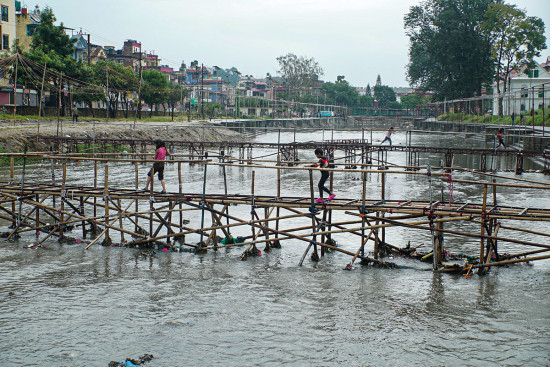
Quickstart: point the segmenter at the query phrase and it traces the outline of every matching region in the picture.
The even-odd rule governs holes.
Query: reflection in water
[[[262,365],[369,365],[384,366],[407,365],[544,365],[548,363],[548,330],[550,326],[550,261],[491,270],[487,276],[465,279],[459,276],[432,273],[429,265],[406,261],[407,269],[393,270],[357,266],[352,272],[341,271],[350,258],[338,253],[327,255],[318,263],[305,262],[303,268],[296,265],[304,250],[304,243],[293,241],[282,242],[282,248],[244,262],[238,261],[243,249],[237,248],[200,255],[158,252],[140,256],[140,250],[95,246],[84,252],[82,245],[62,245],[47,240],[45,249],[29,250],[23,246],[35,238],[29,234],[17,242],[0,241],[0,365],[72,366],[77,365],[105,366],[110,361],[152,352],[156,357],[149,366],[217,365],[222,366]],[[425,198],[430,195],[423,177],[399,175],[388,179],[387,198]],[[500,203],[519,202],[526,206],[549,207],[550,199],[530,190],[501,189],[497,194]],[[309,185],[307,173],[283,172],[283,196],[308,195]],[[250,193],[251,170],[243,167],[227,167],[229,192]],[[417,230],[387,230],[388,242],[398,245],[430,243],[429,235]],[[335,176],[334,185],[340,197],[360,197],[361,186],[352,180],[359,174],[347,173]],[[197,166],[181,166],[184,170],[184,191],[198,193],[202,188],[202,168]],[[275,170],[256,169],[256,194],[274,195]],[[133,166],[115,165],[110,181],[114,186],[133,187]],[[475,252],[480,242],[447,236],[444,243],[455,252]],[[482,193],[473,185],[455,185],[455,201],[479,201]],[[224,189],[219,169],[209,169],[207,191],[221,194]],[[86,184],[89,166],[72,166],[71,184]],[[380,175],[368,174],[368,197],[380,197]],[[356,251],[357,237],[343,234],[336,239],[344,248]],[[166,177],[169,190],[178,190],[176,170],[168,164]],[[38,181],[50,173],[48,166],[28,173],[29,182]],[[463,167],[479,164],[475,157],[457,157],[454,164]],[[458,137],[439,136],[438,145],[457,145]],[[248,217],[249,207],[233,206],[229,210],[237,216]],[[414,135],[414,143],[426,144],[434,139],[434,135]],[[300,141],[319,139],[319,133],[297,134]],[[405,155],[390,153],[389,161],[404,164]],[[425,156],[420,163],[439,164],[440,156]],[[351,132],[334,132],[335,139],[357,137]],[[472,146],[484,146],[484,142],[475,138],[463,142]],[[311,161],[312,152],[299,152],[302,162]],[[527,174],[523,177],[550,182],[549,177]],[[233,235],[250,235],[250,229],[234,229]],[[405,134],[395,134],[395,144],[404,144]],[[455,173],[457,178],[476,179],[471,173]],[[547,231],[543,224],[535,223],[532,229]],[[266,134],[261,140],[277,139],[276,134]],[[140,177],[145,177],[147,166],[140,166]],[[507,167],[513,164],[502,159],[498,166]],[[196,213],[186,213],[186,219],[195,220]],[[292,134],[282,134],[281,139],[293,140]],[[471,224],[456,224],[457,228],[468,229]],[[254,151],[256,157],[270,152]],[[498,244],[505,251],[507,244]]]

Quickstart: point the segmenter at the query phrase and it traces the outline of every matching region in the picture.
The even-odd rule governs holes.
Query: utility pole
[[[106,88],[107,106],[107,110],[106,119],[108,122],[109,117],[110,107],[109,88],[109,76],[108,67],[106,64]]]
[[[63,71],[60,76],[59,86],[58,91],[58,101],[57,126],[57,137],[59,137],[60,118],[61,100],[61,89],[62,87]]]
[[[15,127],[16,121],[17,99],[17,87],[18,67],[18,61],[19,55],[20,54],[16,53],[15,58],[15,63],[16,61],[15,68],[15,74],[13,92],[14,90],[14,100],[13,119],[13,124]]]
[[[201,86],[200,90],[201,104],[201,115],[204,120],[204,99],[203,101],[204,93],[204,66],[205,65],[201,64]]]
[[[90,34],[88,34],[87,36],[87,40],[88,56],[88,65],[90,68],[91,64],[91,54],[90,49],[91,51],[90,40]]]
[[[134,130],[136,126],[136,122],[138,113],[139,113],[139,117],[141,120],[141,95],[142,75],[142,51],[141,44],[140,42],[139,63],[139,75],[138,98],[138,102],[136,106],[136,109],[134,121]]]
[[[46,70],[47,66],[47,62],[45,62],[44,67],[44,69],[42,79],[41,89],[40,93],[39,108],[39,117],[41,117],[42,113],[42,106],[43,94],[45,78]],[[38,121],[38,133],[40,133],[40,118]]]

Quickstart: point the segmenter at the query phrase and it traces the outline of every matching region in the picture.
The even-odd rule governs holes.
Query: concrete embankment
[[[37,122],[18,123],[14,126],[12,122],[0,122],[0,152],[22,152],[26,144],[29,151],[47,151],[50,147],[38,139],[30,138],[37,135],[83,137],[88,137],[122,139],[148,140],[152,143],[155,139],[189,141],[243,141],[247,138],[241,133],[219,126],[213,126],[209,124],[189,124],[185,125],[172,123],[139,123],[134,127],[133,122],[110,122],[94,123],[90,122],[82,123],[63,122],[62,127],[50,122],[40,122],[40,129]]]

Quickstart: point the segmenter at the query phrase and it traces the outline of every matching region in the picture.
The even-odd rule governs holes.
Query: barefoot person
[[[164,160],[167,155],[171,156],[170,152],[166,149],[164,141],[160,140],[155,140],[156,149],[155,154],[155,158],[156,162],[154,163],[153,168],[149,171],[146,185],[144,190],[147,192],[153,175],[158,172],[158,178],[162,185],[162,193],[166,193],[166,190],[164,178]]]
[[[332,200],[336,196],[329,189],[325,187],[325,183],[329,177],[329,172],[323,169],[328,168],[329,164],[329,160],[325,157],[322,149],[318,148],[314,151],[316,156],[320,160],[315,164],[310,167],[317,167],[321,168],[321,177],[319,181],[318,186],[320,194],[320,197],[314,200],[319,203],[324,203],[323,194],[325,192],[329,194],[328,201]]]
[[[385,141],[389,141],[390,146],[392,146],[392,143],[391,136],[395,131],[393,127],[389,127],[391,128],[388,130],[384,139],[381,143],[382,145]]]

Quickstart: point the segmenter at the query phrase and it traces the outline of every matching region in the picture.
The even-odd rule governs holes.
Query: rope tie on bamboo
[[[61,190],[60,194],[62,199],[68,198],[67,197],[67,190],[63,189],[64,190]]]

